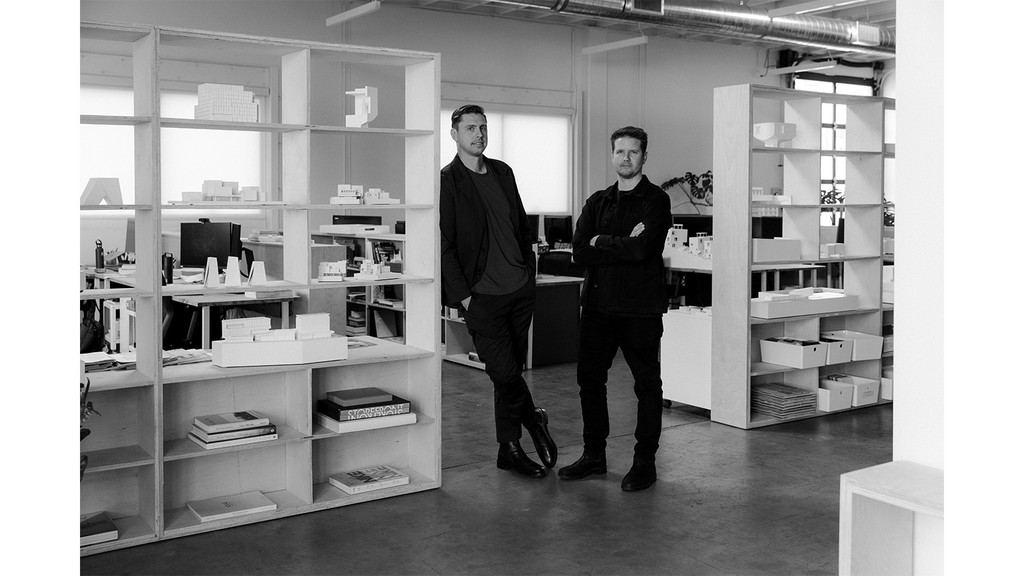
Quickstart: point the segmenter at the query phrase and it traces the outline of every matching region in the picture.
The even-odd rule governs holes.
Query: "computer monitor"
[[[533,243],[537,243],[539,240],[540,232],[539,234],[540,226],[540,216],[537,214],[527,214],[528,219],[530,227],[531,241]]]
[[[241,237],[241,225],[228,222],[211,222],[207,219],[200,219],[200,222],[184,222],[180,224],[181,240],[181,252],[179,260],[182,267],[191,268],[205,268],[208,257],[215,257],[219,268],[226,268],[229,256],[241,257],[242,250]]]
[[[557,244],[568,244],[572,242],[573,226],[572,215],[545,215],[543,221],[545,239],[549,245],[553,246]]]

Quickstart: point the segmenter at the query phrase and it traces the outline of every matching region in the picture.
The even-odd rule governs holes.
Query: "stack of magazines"
[[[758,384],[752,387],[752,407],[754,411],[773,418],[786,419],[807,416],[812,416],[816,413],[817,401],[817,390],[807,390],[779,383]]]
[[[208,415],[195,417],[192,428],[187,437],[201,447],[208,450],[276,440],[278,436],[276,426],[272,424],[268,418],[259,412],[250,410],[238,412]]]

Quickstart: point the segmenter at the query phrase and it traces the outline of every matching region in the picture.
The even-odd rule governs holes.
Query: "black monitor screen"
[[[229,256],[241,257],[240,225],[228,222],[184,222],[180,224],[181,240],[181,249],[180,262],[182,267],[195,267],[202,268],[206,266],[207,258],[215,257],[220,268],[226,267]]]
[[[530,227],[531,241],[534,243],[538,242],[539,238],[539,223],[540,225],[539,215],[535,214],[529,214],[527,215]]]
[[[567,244],[572,242],[573,225],[572,216],[568,215],[544,215],[544,235],[548,244],[553,246],[556,244]]]

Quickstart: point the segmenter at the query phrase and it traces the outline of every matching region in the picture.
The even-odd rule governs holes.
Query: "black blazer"
[[[467,168],[456,154],[452,162],[440,170],[440,241],[442,285],[442,302],[449,307],[458,307],[463,300],[471,295],[471,288],[482,277],[487,259],[488,249],[487,219],[484,206]],[[535,276],[536,262],[532,249],[530,225],[517,187],[512,169],[504,162],[484,157],[488,172],[495,174],[510,203],[515,237],[531,277]]]

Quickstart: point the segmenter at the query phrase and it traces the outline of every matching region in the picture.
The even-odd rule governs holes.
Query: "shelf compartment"
[[[208,522],[201,522],[191,511],[187,506],[176,507],[165,510],[165,524],[164,537],[171,538],[190,535],[204,532],[214,529],[225,528],[280,518],[308,511],[307,504],[300,498],[286,489],[271,491],[262,491],[265,496],[277,504],[277,510]]]
[[[349,348],[349,357],[345,360],[298,365],[222,368],[214,366],[210,362],[205,363],[165,367],[162,381],[167,384],[228,378],[250,377],[256,375],[319,369],[388,362],[394,362],[433,357],[433,352],[407,345],[390,342],[367,336],[358,336],[353,338],[372,342],[374,346],[355,348]]]
[[[147,543],[156,540],[155,531],[140,516],[129,516],[113,519],[118,528],[119,538],[115,540],[82,547],[80,551],[80,555],[89,555]]]
[[[188,438],[178,438],[165,441],[164,461],[170,461],[207,456],[235,451],[242,451],[252,449],[258,449],[286,443],[307,440],[308,436],[286,425],[279,425],[275,423],[277,431],[278,438],[274,440],[223,448],[212,449],[208,450],[201,447]]]
[[[327,508],[350,505],[377,499],[383,497],[389,497],[423,491],[439,487],[439,482],[431,479],[409,468],[403,468],[399,470],[409,476],[410,480],[408,484],[351,495],[346,493],[327,482],[315,484],[313,488],[314,500],[313,508]]]
[[[111,448],[82,452],[83,455],[88,456],[88,465],[85,471],[85,475],[100,473],[120,469],[151,465],[155,463],[155,458],[144,450],[141,446],[136,444],[128,446]]]
[[[757,412],[751,412],[751,416],[749,428],[755,428],[808,419],[831,415],[854,410],[858,410],[888,404],[892,404],[892,400],[884,400],[880,399],[877,403],[835,410],[829,412],[818,410],[813,414],[798,417],[783,419],[774,418]]]

